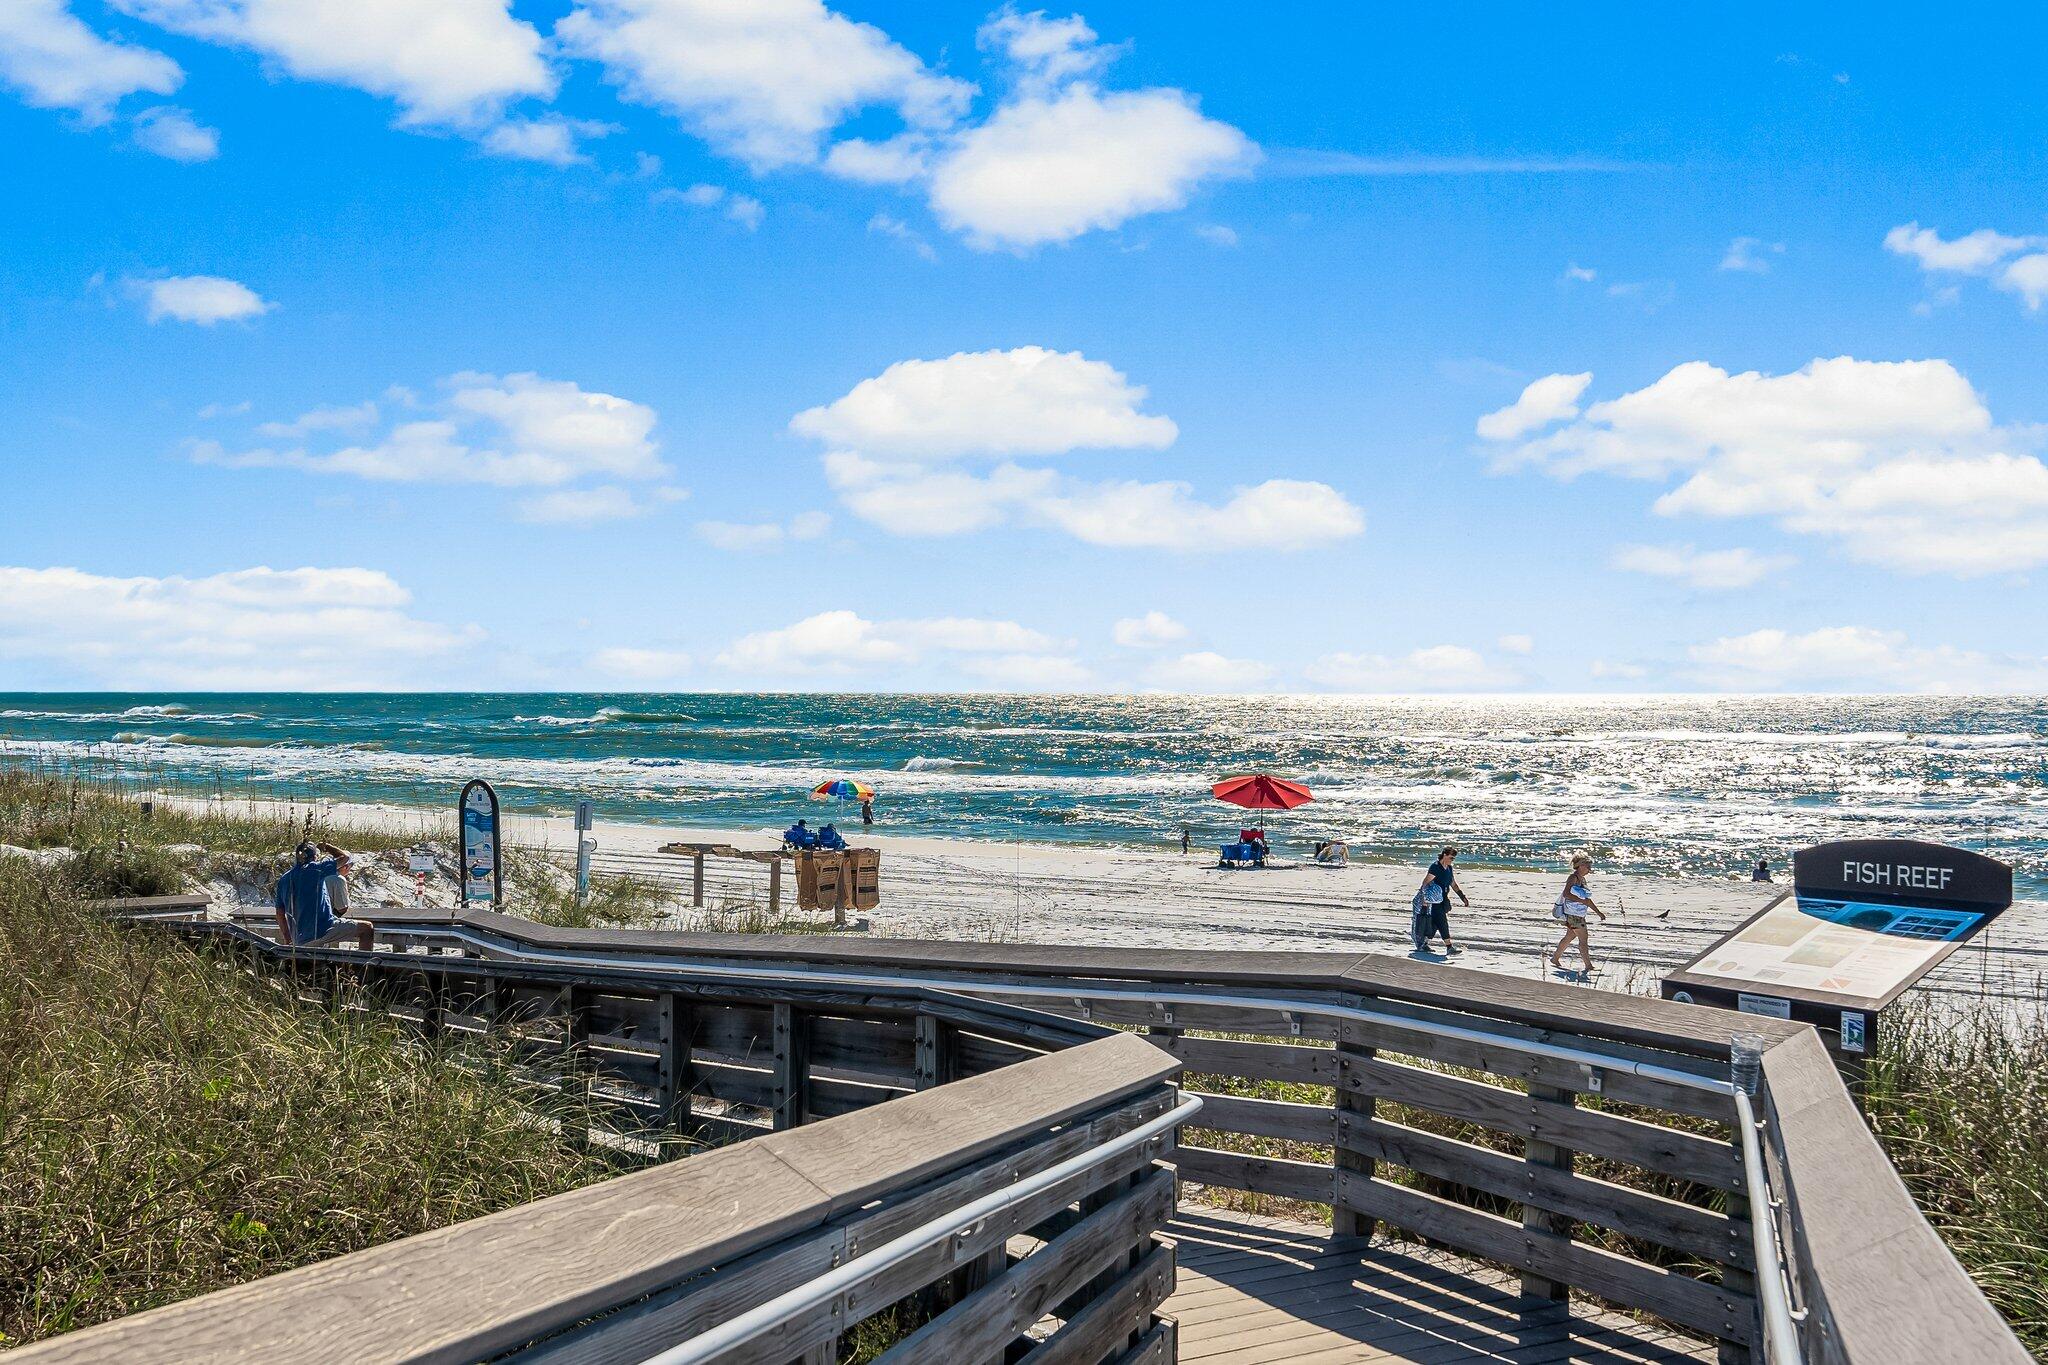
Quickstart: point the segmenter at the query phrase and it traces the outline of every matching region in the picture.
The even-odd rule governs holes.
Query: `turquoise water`
[[[1653,872],[1724,875],[1822,838],[1905,834],[1985,848],[2016,863],[2029,895],[2048,890],[2048,708],[2044,699],[1851,698],[1457,699],[710,695],[0,694],[0,750],[17,760],[111,768],[187,789],[451,804],[466,777],[488,777],[512,810],[566,812],[578,797],[594,798],[604,818],[776,830],[797,816],[853,815],[805,800],[804,789],[828,776],[853,776],[879,789],[878,815],[889,830],[978,838],[1163,845],[1185,821],[1202,841],[1237,830],[1241,813],[1208,799],[1208,784],[1233,771],[1268,770],[1310,785],[1317,803],[1264,821],[1277,834],[1349,838],[1358,852],[1408,857],[1450,839],[1480,863],[1551,868],[1564,848],[1587,847],[1609,864]]]

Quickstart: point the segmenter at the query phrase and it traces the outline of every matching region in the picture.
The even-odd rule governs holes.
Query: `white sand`
[[[881,850],[881,907],[872,916],[872,931],[880,935],[1166,948],[1351,950],[1410,955],[1408,907],[1432,850],[1419,850],[1414,866],[1358,862],[1339,870],[1300,864],[1242,871],[1220,870],[1200,846],[1184,858],[1175,851],[975,841],[878,833],[855,841]],[[1661,972],[1681,964],[1786,887],[1747,882],[1595,873],[1591,893],[1610,918],[1591,928],[1599,986],[1650,989]],[[658,852],[669,842],[723,842],[745,850],[777,847],[778,832],[598,822],[594,872],[655,878],[678,889],[677,927],[717,927],[719,905],[766,904],[767,870],[756,862],[707,858],[707,911],[690,910],[691,859]],[[1459,965],[1529,976],[1552,975],[1542,959],[1562,930],[1550,913],[1565,874],[1461,867],[1458,879],[1474,904],[1451,909]],[[1957,990],[1993,989],[2039,998],[2048,958],[2048,905],[2015,905],[1980,944],[1969,945],[1937,971],[1931,983]],[[418,829],[423,838],[452,841],[457,827],[452,800],[446,810],[336,802],[322,807],[330,821]],[[569,818],[507,815],[502,832],[509,845],[571,856],[577,835]],[[785,911],[794,911],[794,878],[784,877]]]

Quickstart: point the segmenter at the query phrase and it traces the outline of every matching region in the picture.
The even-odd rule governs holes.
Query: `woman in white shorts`
[[[1582,960],[1581,976],[1590,976],[1593,970],[1589,944],[1587,916],[1589,912],[1604,920],[1605,916],[1591,898],[1585,884],[1593,865],[1590,856],[1580,854],[1572,857],[1570,874],[1553,909],[1553,916],[1565,923],[1564,934],[1550,955],[1550,964],[1562,971],[1561,953],[1576,940]]]

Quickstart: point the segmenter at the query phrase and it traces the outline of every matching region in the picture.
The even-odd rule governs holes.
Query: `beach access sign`
[[[1841,1054],[1866,1054],[1877,1013],[1982,930],[2012,902],[2011,867],[1977,852],[1915,840],[1864,839],[1815,845],[1793,855],[1793,887],[1663,981],[1665,998],[1814,1023]]]
[[[462,842],[461,898],[464,905],[479,904],[495,907],[503,902],[502,867],[500,857],[500,816],[499,801],[492,786],[484,779],[473,779],[463,787],[459,801]]]

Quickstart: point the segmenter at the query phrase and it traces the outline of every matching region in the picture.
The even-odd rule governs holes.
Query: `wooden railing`
[[[999,1066],[1043,1066],[1048,1051],[1099,1046],[1103,1024],[1141,1031],[1176,1060],[1205,1105],[1175,1154],[1182,1179],[1246,1195],[1327,1205],[1337,1234],[1366,1234],[1381,1224],[1519,1271],[1529,1297],[1560,1303],[1574,1290],[1720,1340],[1725,1355],[1766,1354],[1757,1275],[1782,1276],[1806,1359],[1892,1365],[1937,1358],[2022,1361],[2029,1358],[1915,1209],[1807,1026],[1618,994],[1359,954],[1207,953],[834,938],[550,929],[500,915],[377,911],[380,939],[440,955],[376,954],[377,971],[421,977],[405,1010],[423,1027],[463,1027],[478,981],[514,978],[513,1000],[556,1000],[542,1010],[658,1123],[708,1123],[730,1136],[893,1101],[855,1116],[879,1118],[956,1092],[948,1079]],[[1762,1183],[1745,1167],[1727,1060],[1733,1033],[1765,1037]],[[301,954],[301,983],[315,960],[362,971],[362,953]],[[839,1021],[881,1018],[915,996],[909,1024],[851,1028]],[[1762,1188],[1773,1205],[1753,1228],[1749,1195]],[[693,1094],[716,1104],[715,1116],[687,1108]]]

